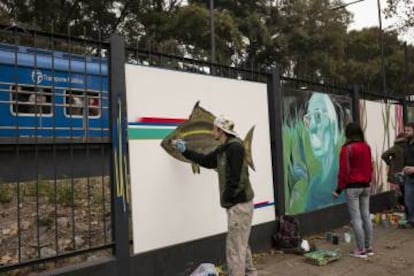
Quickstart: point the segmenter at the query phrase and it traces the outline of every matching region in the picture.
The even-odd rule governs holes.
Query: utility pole
[[[210,0],[210,24],[211,42],[211,62],[214,63],[216,62],[216,56],[215,49],[216,51],[215,40],[215,35],[214,16],[214,0]]]
[[[409,84],[408,86],[409,81],[408,80],[409,76],[408,57],[408,49],[407,42],[405,42],[404,45],[404,62],[405,80],[404,93],[405,95],[409,95]]]
[[[383,95],[387,95],[386,78],[385,66],[384,47],[384,33],[382,28],[382,24],[381,7],[380,0],[377,0],[378,13],[379,25],[379,39],[381,51],[381,58],[382,86],[382,93]]]

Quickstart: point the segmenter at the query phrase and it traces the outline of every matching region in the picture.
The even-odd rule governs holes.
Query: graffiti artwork
[[[372,154],[374,169],[371,185],[371,193],[374,194],[391,190],[387,179],[387,166],[381,159],[381,154],[393,145],[395,138],[398,133],[403,131],[403,113],[402,106],[394,104],[364,100],[360,100],[360,113],[361,125],[364,131],[366,142],[370,145]]]
[[[192,167],[194,173],[200,173],[200,168],[198,164],[193,163],[185,158],[181,153],[176,150],[175,146],[172,145],[172,141],[179,139],[185,140],[188,149],[205,154],[210,152],[219,146],[219,142],[214,139],[212,135],[213,123],[216,117],[211,113],[200,106],[198,101],[194,107],[192,112],[187,121],[180,125],[166,137],[162,140],[161,145],[168,154],[181,161],[191,163]],[[254,127],[252,127],[248,132],[245,139],[242,141],[246,150],[246,159],[247,163],[251,169],[255,170],[251,152],[251,145]]]
[[[344,128],[347,123],[352,121],[351,108],[351,99],[345,96],[329,95],[321,93],[301,90],[285,89],[284,98],[283,127],[285,186],[285,205],[287,214],[297,214],[322,208],[330,205],[344,202],[343,196],[337,200],[331,196],[337,185],[338,162],[340,149],[344,141]]]

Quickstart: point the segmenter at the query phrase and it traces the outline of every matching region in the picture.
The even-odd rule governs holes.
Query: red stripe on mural
[[[187,121],[186,119],[173,118],[169,118],[151,117],[140,117],[136,122],[144,123],[157,124],[181,124]]]
[[[262,202],[254,203],[254,206],[262,205],[269,204],[269,201],[264,201]]]

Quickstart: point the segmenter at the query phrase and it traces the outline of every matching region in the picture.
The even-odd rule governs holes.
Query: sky
[[[350,30],[357,29],[355,30],[360,30],[365,27],[371,27],[378,26],[379,24],[377,0],[364,0],[364,1],[352,4],[346,7],[347,10],[354,14],[354,22],[350,26]],[[390,19],[386,19],[382,12],[382,21],[383,29],[392,28],[395,26],[396,20]],[[414,37],[413,32],[401,35],[399,39],[408,41],[410,44],[414,44]],[[386,6],[386,0],[380,0],[381,6],[381,10],[384,10]],[[344,0],[345,3],[350,3],[356,0]]]

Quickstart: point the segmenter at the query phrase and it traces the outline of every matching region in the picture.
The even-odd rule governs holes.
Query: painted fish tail
[[[200,167],[199,165],[195,163],[191,163],[193,173],[196,174],[200,174]]]
[[[251,146],[253,137],[253,133],[255,126],[253,126],[248,132],[246,135],[245,140],[244,138],[243,143],[246,153],[245,160],[246,158],[247,163],[252,170],[255,171],[255,166],[253,161],[252,154]]]

